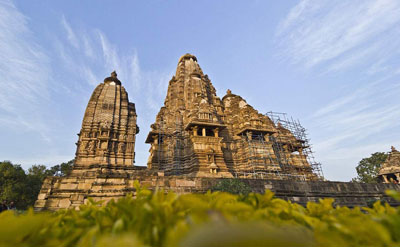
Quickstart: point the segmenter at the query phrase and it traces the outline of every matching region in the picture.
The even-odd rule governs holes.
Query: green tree
[[[243,182],[238,179],[224,179],[221,181],[215,186],[210,190],[214,191],[218,191],[227,192],[233,194],[245,194],[245,195],[251,192],[251,187],[247,184]]]
[[[376,183],[377,183],[377,179],[376,179],[380,168],[383,163],[387,158],[388,154],[387,154],[383,152],[377,152],[372,154],[371,155],[371,156],[367,158],[363,158],[359,163],[356,169],[358,175],[357,177],[352,179],[353,182]]]
[[[46,166],[42,165],[33,165],[32,167],[28,169],[28,176],[36,177],[38,178],[42,181],[46,178],[44,177],[50,176],[52,175],[50,171],[48,170]]]
[[[27,191],[28,185],[27,175],[20,165],[15,165],[8,161],[0,162],[0,200],[9,203],[13,200],[18,208],[25,209],[30,202],[31,196],[29,195],[30,191]]]
[[[67,162],[64,162],[58,165],[56,165],[50,168],[46,173],[47,176],[65,176],[69,175],[72,170],[74,163],[75,160],[73,159]]]
[[[13,164],[9,161],[0,162],[0,201],[15,202],[18,209],[25,209],[34,205],[44,180],[48,176],[67,176],[71,171],[74,163],[74,159],[69,161],[56,165],[48,169],[43,165],[34,165],[28,169],[27,174],[20,165]]]
[[[30,193],[28,194],[27,199],[27,203],[26,201],[27,206],[33,206],[36,200],[42,186],[44,180],[47,176],[51,176],[52,175],[45,165],[34,165],[28,169],[27,178],[27,186],[26,191]]]

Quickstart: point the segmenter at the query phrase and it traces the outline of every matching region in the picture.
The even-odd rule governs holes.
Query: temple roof
[[[179,63],[183,60],[189,59],[191,58],[195,61],[197,61],[197,59],[194,55],[187,53],[185,55],[181,56],[178,63]]]
[[[399,173],[400,171],[400,153],[396,148],[392,146],[388,156],[384,163],[383,163],[379,172],[379,175],[390,174],[395,173]]]

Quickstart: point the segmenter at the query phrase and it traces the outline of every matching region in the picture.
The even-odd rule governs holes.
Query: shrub
[[[221,181],[215,186],[210,190],[214,191],[218,191],[225,192],[233,194],[242,194],[246,195],[250,193],[251,191],[251,189],[249,185],[245,183],[238,179],[224,179]]]
[[[169,246],[173,247],[182,246],[303,246],[400,246],[400,209],[391,207],[387,204],[383,205],[379,202],[375,202],[372,208],[362,208],[332,207],[333,199],[321,199],[318,203],[309,202],[306,207],[273,197],[273,193],[268,191],[264,194],[233,195],[225,192],[209,192],[205,194],[192,194],[178,195],[161,191],[153,192],[137,187],[136,198],[127,196],[117,201],[111,201],[105,207],[92,200],[87,204],[81,206],[79,211],[73,210],[62,210],[55,213],[35,213],[31,210],[21,215],[16,215],[11,211],[0,213],[0,246]],[[393,197],[400,198],[399,192],[390,192]]]

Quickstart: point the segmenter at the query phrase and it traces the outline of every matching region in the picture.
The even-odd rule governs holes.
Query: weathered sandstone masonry
[[[136,178],[142,185],[147,187],[152,190],[158,189],[162,189],[166,191],[173,191],[180,194],[185,193],[203,193],[210,189],[217,183],[226,178],[208,178],[177,176],[163,176],[163,174],[146,170],[122,169],[113,169],[112,173],[108,168],[93,167],[91,170],[87,170],[85,176],[71,176],[66,178],[58,177],[49,177],[45,180],[37,201],[35,205],[35,210],[54,210],[70,208],[76,208],[86,202],[89,197],[96,201],[102,201],[105,203],[113,199],[116,200],[130,193],[135,195],[134,182]],[[275,192],[276,197],[295,202],[304,205],[309,201],[317,201],[321,198],[334,198],[336,205],[352,207],[357,206],[366,206],[373,201],[383,199],[394,206],[399,206],[400,203],[385,195],[385,190],[389,189],[396,190],[400,190],[400,186],[393,184],[368,184],[344,182],[302,181],[276,180],[246,179],[240,179],[245,183],[249,184],[253,191],[259,193],[264,193],[266,189]]]
[[[105,78],[103,83],[99,84],[94,91],[90,99],[86,109],[82,124],[82,128],[78,136],[77,148],[75,161],[76,165],[84,165],[103,164],[132,166],[134,161],[134,156],[135,136],[139,131],[135,121],[137,117],[134,103],[129,102],[127,93],[119,80],[115,71],[109,77]]]

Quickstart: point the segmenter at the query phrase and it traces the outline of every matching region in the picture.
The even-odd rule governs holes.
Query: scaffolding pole
[[[307,137],[307,130],[301,125],[299,120],[295,120],[291,117],[289,118],[286,113],[280,113],[271,111],[266,114],[274,123],[276,125],[280,124],[284,128],[290,131],[296,139],[302,142],[302,153],[305,157],[307,162],[311,168],[311,172],[317,176],[316,180],[323,180],[323,173],[321,163],[315,161],[314,153],[311,148],[310,140]]]

